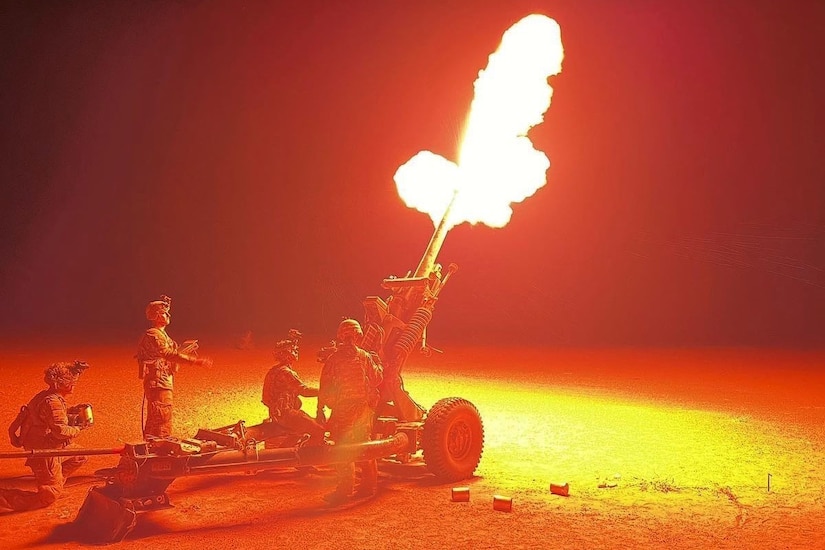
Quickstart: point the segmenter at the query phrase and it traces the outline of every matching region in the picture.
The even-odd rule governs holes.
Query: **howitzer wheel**
[[[472,477],[480,461],[484,442],[484,432],[481,417],[476,407],[464,398],[452,397],[440,400],[430,409],[424,422],[421,444],[424,461],[427,467],[437,478],[449,482],[465,479]]]

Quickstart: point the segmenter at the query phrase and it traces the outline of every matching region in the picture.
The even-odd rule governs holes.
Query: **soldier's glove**
[[[18,448],[22,448],[22,444],[20,440],[18,435],[15,433],[10,433],[9,436],[11,445],[14,447]]]
[[[82,431],[88,429],[92,427],[93,423],[84,419],[79,419],[75,425],[75,427],[79,428]]]
[[[180,354],[196,356],[199,346],[198,340],[186,340],[178,350]]]

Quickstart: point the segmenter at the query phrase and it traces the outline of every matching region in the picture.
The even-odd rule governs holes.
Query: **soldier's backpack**
[[[19,448],[23,446],[21,440],[25,435],[22,431],[26,419],[29,413],[27,405],[23,405],[15,418],[9,426],[8,431],[10,442],[13,446]],[[21,433],[18,433],[19,429]]]

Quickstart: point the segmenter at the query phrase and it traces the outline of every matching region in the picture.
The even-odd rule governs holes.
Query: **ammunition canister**
[[[498,495],[493,495],[493,508],[495,511],[512,512],[512,498]]]
[[[454,502],[468,502],[470,499],[470,487],[453,487],[452,490],[452,495],[451,500]]]

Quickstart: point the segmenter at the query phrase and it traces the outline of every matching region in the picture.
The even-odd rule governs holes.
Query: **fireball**
[[[436,227],[443,221],[447,229],[464,222],[485,224],[499,229],[508,223],[512,214],[511,204],[531,196],[546,183],[546,173],[551,163],[544,153],[535,149],[527,134],[530,129],[541,122],[551,102],[553,90],[547,79],[560,72],[563,53],[559,24],[544,15],[533,14],[522,19],[506,31],[497,50],[490,55],[487,67],[479,73],[474,85],[474,98],[471,105],[457,161],[453,162],[430,151],[421,151],[398,169],[394,177],[400,197],[410,207],[428,214]]]

